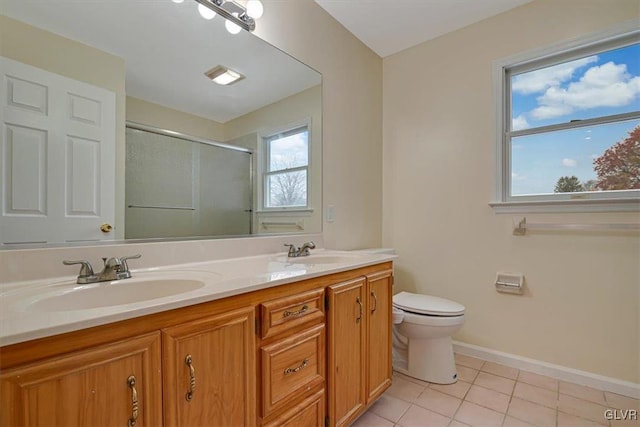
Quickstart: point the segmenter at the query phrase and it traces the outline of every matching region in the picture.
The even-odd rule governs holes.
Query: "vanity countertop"
[[[76,278],[69,276],[46,280],[4,284],[0,290],[0,346],[8,345],[174,309],[289,283],[376,264],[392,260],[397,255],[376,253],[321,250],[314,250],[309,257],[290,258],[284,253],[225,259],[155,268],[132,270],[132,279],[81,285],[76,284]]]

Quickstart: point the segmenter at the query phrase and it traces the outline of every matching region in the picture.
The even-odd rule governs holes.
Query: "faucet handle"
[[[293,244],[284,244],[284,246],[289,247],[288,254],[289,257],[293,257],[297,256],[297,253],[298,251],[295,245]]]
[[[129,268],[127,262],[127,260],[132,259],[137,259],[141,258],[142,254],[135,254],[137,255],[133,255],[125,256],[120,258],[121,264],[120,271],[128,273],[129,272]]]
[[[78,279],[82,278],[86,278],[94,275],[93,269],[89,261],[85,260],[63,260],[63,265],[74,265],[81,264],[82,266],[78,275]]]

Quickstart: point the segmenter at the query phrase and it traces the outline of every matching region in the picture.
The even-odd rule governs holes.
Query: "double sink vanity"
[[[164,426],[343,426],[352,422],[391,385],[391,334],[392,260],[394,255],[320,250],[298,257],[280,253],[136,270],[132,260],[132,278],[81,284],[71,277],[5,285],[2,289],[0,312],[0,426],[81,425]]]

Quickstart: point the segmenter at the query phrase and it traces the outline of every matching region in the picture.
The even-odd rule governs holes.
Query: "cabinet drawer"
[[[314,387],[322,386],[325,381],[325,329],[323,323],[289,338],[277,342],[261,349],[262,371],[262,414],[264,418],[276,411],[302,398]]]
[[[325,411],[325,393],[323,389],[287,411],[272,421],[264,424],[264,427],[276,427],[280,426],[285,427],[316,427],[324,425]]]
[[[324,289],[318,289],[278,299],[261,304],[262,335],[262,339],[274,336],[282,332],[292,328],[313,323],[319,323],[324,321]]]

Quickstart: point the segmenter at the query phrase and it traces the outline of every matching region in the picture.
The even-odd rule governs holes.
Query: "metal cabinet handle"
[[[127,382],[128,386],[131,388],[132,396],[132,414],[128,421],[128,427],[135,427],[137,422],[138,414],[138,396],[136,388],[135,389],[136,379],[134,375],[128,377]]]
[[[308,366],[309,361],[308,359],[304,359],[302,363],[302,364],[295,368],[288,368],[284,370],[284,374],[287,375],[288,375],[299,372],[302,368],[303,369]]]
[[[371,313],[374,313],[377,309],[378,302],[377,297],[374,291],[371,291],[371,295],[373,298],[375,304],[371,309]]]
[[[356,323],[358,323],[361,321],[363,312],[363,305],[360,297],[356,297],[356,302],[359,306],[359,315],[356,319]]]
[[[297,316],[302,314],[306,312],[309,308],[305,303],[299,310],[295,311],[288,311],[288,310],[283,312],[283,318],[285,318],[291,316]]]
[[[189,369],[190,378],[189,389],[185,396],[185,399],[190,402],[192,400],[196,385],[195,374],[195,370],[193,366],[192,357],[191,355],[187,355],[185,359],[185,363]]]

